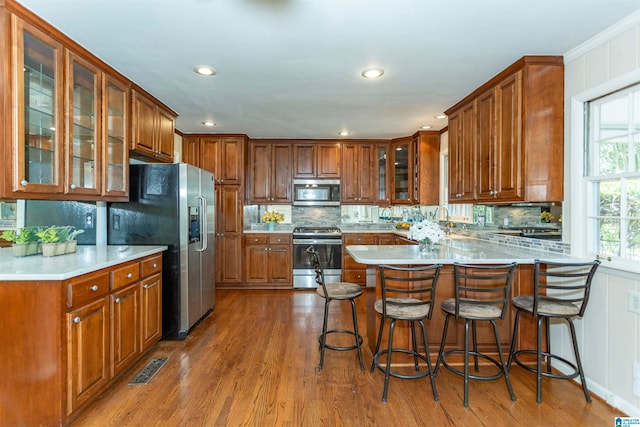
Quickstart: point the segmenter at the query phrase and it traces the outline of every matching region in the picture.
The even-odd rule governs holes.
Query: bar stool
[[[323,326],[322,332],[318,339],[320,344],[321,355],[318,369],[322,371],[324,359],[325,349],[344,351],[357,349],[359,358],[360,370],[364,372],[364,367],[361,350],[362,338],[358,331],[357,317],[356,312],[355,299],[364,293],[361,285],[352,283],[345,282],[329,283],[325,283],[324,272],[317,253],[314,248],[311,246],[306,249],[306,253],[311,257],[311,262],[315,271],[318,286],[316,290],[319,295],[325,299]],[[329,305],[334,300],[348,300],[351,304],[353,324],[353,330],[339,329],[328,330]],[[352,334],[355,338],[355,344],[351,346],[336,346],[327,344],[326,339],[328,334],[341,334]]]
[[[535,260],[534,265],[534,294],[517,296],[512,299],[512,305],[517,309],[514,325],[508,367],[515,361],[518,365],[531,372],[535,373],[537,377],[537,402],[541,404],[542,398],[541,380],[543,376],[558,379],[569,379],[580,376],[582,386],[586,401],[591,402],[579,354],[575,329],[573,319],[582,317],[586,309],[589,297],[591,282],[600,262],[599,260],[583,263],[566,263]],[[566,320],[570,331],[575,359],[575,363],[551,352],[549,322],[550,318]],[[537,318],[537,346],[535,350],[525,349],[515,351],[520,316],[522,312],[526,312]],[[563,362],[572,370],[569,374],[552,373],[551,368],[551,359]],[[536,367],[533,368],[518,360],[518,356],[524,354],[536,354]],[[545,325],[546,341],[546,351],[542,351],[542,328],[543,320]],[[542,356],[546,358],[546,371],[542,369]]]
[[[508,370],[501,351],[499,334],[496,321],[505,317],[513,274],[517,263],[498,265],[477,265],[454,263],[455,297],[442,301],[441,308],[446,315],[445,323],[435,371],[437,372],[441,364],[451,372],[464,377],[464,407],[468,407],[468,395],[469,379],[480,380],[494,380],[504,376],[511,400],[515,402],[515,398],[509,377]],[[498,353],[499,361],[493,357],[478,351],[476,335],[476,321],[488,321],[492,325]],[[464,319],[465,330],[464,335],[464,350],[456,349],[444,352],[448,328],[451,318]],[[478,358],[490,362],[498,368],[498,372],[494,374],[479,374]],[[464,354],[464,369],[461,371],[447,363],[447,355]],[[469,355],[474,356],[474,367],[476,374],[469,374]],[[469,327],[470,323],[472,331],[473,349],[469,351]]]
[[[388,385],[390,376],[403,379],[416,379],[430,376],[432,390],[435,402],[439,400],[435,383],[435,375],[430,358],[429,349],[424,319],[431,319],[435,297],[436,287],[442,264],[409,268],[379,265],[382,298],[375,302],[374,309],[381,315],[379,331],[370,372],[373,373],[375,367],[384,372],[385,376],[382,402],[387,402]],[[412,349],[394,348],[393,342],[395,323],[399,320],[408,322],[411,333]],[[405,374],[391,369],[392,353],[404,353],[413,357],[415,374]],[[420,325],[425,349],[425,355],[418,353],[415,329],[416,322]],[[386,349],[380,350],[382,336],[386,319],[390,319],[388,345]],[[386,354],[386,362],[383,366],[378,360],[381,354]],[[426,369],[420,371],[419,360],[426,362]]]

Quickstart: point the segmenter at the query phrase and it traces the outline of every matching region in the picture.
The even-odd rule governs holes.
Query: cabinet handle
[[[89,289],[94,292],[98,291],[99,288],[98,285],[94,285]]]
[[[27,186],[29,182],[27,180],[23,180],[19,183],[23,186]]]
[[[78,316],[74,318],[73,321],[76,325],[77,324],[81,322],[81,318]]]
[[[157,268],[158,264],[157,266],[157,263],[155,263],[151,266],[154,268]]]
[[[127,276],[127,278],[130,278],[128,279],[132,278],[132,273],[128,273]]]
[[[122,301],[121,300],[119,297],[115,299],[115,303],[118,304]]]
[[[149,289],[151,286],[147,284],[145,284],[144,286],[143,284],[143,289]]]
[[[109,189],[108,187],[106,190],[107,193],[110,193],[111,191],[110,187]]]
[[[70,189],[74,190],[76,189],[76,185],[75,184],[71,184],[70,187]]]

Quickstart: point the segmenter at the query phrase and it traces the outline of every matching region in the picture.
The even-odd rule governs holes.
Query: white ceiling
[[[441,130],[447,122],[433,118],[526,53],[562,55],[639,8],[639,0],[20,0],[20,2],[140,85],[178,113],[177,129],[186,132],[244,133],[254,138],[336,138],[342,128],[353,132],[348,138],[392,138],[410,135],[427,123]],[[376,81],[363,80],[359,72],[370,66],[384,67],[385,75]],[[212,65],[219,73],[213,77],[200,77],[192,69],[199,64]],[[202,122],[210,118],[218,124],[213,128],[203,127]]]

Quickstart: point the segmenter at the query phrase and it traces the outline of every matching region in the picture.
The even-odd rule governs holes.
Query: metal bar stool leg
[[[330,300],[326,298],[325,303],[323,326],[322,333],[320,337],[320,348],[321,352],[319,365],[318,369],[322,371],[324,358],[326,341],[328,321],[329,307]]]
[[[435,401],[439,401],[439,397],[437,391],[435,381],[435,374],[430,357],[429,347],[427,339],[426,328],[423,321],[419,319],[419,323],[421,327],[423,336],[423,340],[425,347],[425,352],[429,373],[433,393]]]
[[[468,399],[469,377],[469,324],[470,320],[465,318],[465,323],[464,342],[465,340],[464,349],[464,407],[468,407]]]
[[[414,353],[413,355],[415,371],[418,372],[419,370],[417,352],[417,343],[415,333],[415,326],[414,321],[410,321],[409,324],[410,330],[411,328],[412,348]]]
[[[514,324],[512,338],[509,352],[509,356],[507,364],[507,369],[510,369],[514,359],[516,344],[518,335],[519,321],[521,310],[517,309],[516,311],[516,315],[514,320]]]
[[[375,368],[376,356],[379,351],[379,349],[381,342],[383,331],[385,320],[386,320],[384,316],[381,316],[380,321],[380,325],[377,338],[375,350],[373,354],[374,358],[373,356],[372,363],[370,369],[370,373],[373,373]]]
[[[472,329],[473,348],[474,358],[474,366],[475,372],[479,372],[478,356],[477,343],[476,323],[475,319],[471,321]]]
[[[444,357],[444,349],[448,328],[450,316],[448,313],[445,318],[445,324],[443,329],[443,333],[436,363],[434,374],[437,374],[440,365],[443,361]]]
[[[586,383],[585,375],[584,374],[578,349],[577,339],[575,329],[573,322],[569,319],[565,319],[569,325],[573,344],[575,358],[579,373],[582,385],[583,391],[586,399],[590,404],[592,401]]]
[[[389,333],[388,348],[385,373],[384,386],[382,400],[383,404],[387,402],[387,396],[388,386],[391,369],[391,357],[393,346],[392,347],[393,340],[393,336],[395,325],[396,319],[391,319]]]
[[[542,391],[541,389],[542,371],[542,323],[545,319],[542,317],[538,317],[537,322],[537,334],[536,365],[537,369],[536,373],[537,377],[537,402],[541,403],[542,399],[541,395]]]
[[[507,386],[510,397],[512,401],[516,400],[511,384],[507,367],[505,364],[504,358],[502,352],[500,343],[499,332],[495,321],[491,320],[490,322],[493,327],[497,350],[499,356],[501,367]]]
[[[358,328],[355,302],[352,298],[351,302],[352,314],[356,344],[357,348],[360,367],[361,371],[364,371],[364,366],[362,357],[361,344],[362,339]]]

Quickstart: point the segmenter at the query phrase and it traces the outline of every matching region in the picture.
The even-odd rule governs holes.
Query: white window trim
[[[640,82],[640,69],[606,82],[581,93],[574,95],[570,98],[570,128],[571,136],[569,148],[569,163],[564,166],[569,166],[570,200],[569,224],[571,249],[571,255],[575,257],[593,259],[597,254],[587,252],[587,246],[589,233],[586,214],[589,210],[590,195],[588,193],[588,182],[584,175],[584,157],[585,104],[592,100]],[[603,267],[635,273],[640,273],[640,264],[636,261],[611,260],[603,259]]]

